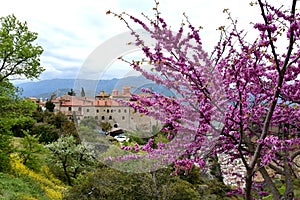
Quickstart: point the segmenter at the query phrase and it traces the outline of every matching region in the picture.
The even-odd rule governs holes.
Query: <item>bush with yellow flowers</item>
[[[37,182],[44,191],[46,196],[50,199],[54,199],[56,200],[63,199],[63,193],[66,189],[62,182],[55,178],[51,173],[48,167],[44,166],[42,167],[41,174],[35,172],[27,167],[23,164],[22,165],[22,160],[16,155],[18,154],[11,154],[11,158],[10,163],[12,171],[15,175],[20,176],[27,176]],[[22,199],[35,199],[32,197],[27,196],[27,197]]]

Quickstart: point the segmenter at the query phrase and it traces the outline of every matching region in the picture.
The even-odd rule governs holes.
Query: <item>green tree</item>
[[[33,135],[38,135],[40,144],[41,143],[45,143],[46,144],[56,141],[59,137],[60,134],[58,129],[53,125],[45,123],[36,123],[31,130],[30,134]]]
[[[39,170],[41,165],[40,164],[41,159],[37,155],[43,151],[43,146],[39,143],[39,139],[37,135],[31,135],[30,136],[29,131],[24,131],[24,135],[25,135],[24,139],[20,142],[22,146],[21,146],[19,150],[18,150],[20,154],[20,158],[22,159],[24,165],[25,165],[30,168],[35,170]]]
[[[100,126],[104,132],[106,132],[112,129],[112,125],[108,122],[102,122],[101,121]]]
[[[9,154],[13,151],[11,143],[12,129],[14,127],[21,124],[29,118],[35,109],[35,104],[31,101],[23,99],[19,99],[17,96],[17,90],[11,83],[6,80],[2,80],[4,81],[0,81],[0,171],[4,171],[9,170]]]
[[[76,94],[74,90],[72,88],[68,93],[68,95],[72,96],[76,96]]]
[[[8,15],[8,16],[0,18],[0,171],[9,170],[9,156],[12,151],[11,138],[13,128],[15,128],[15,132],[21,132],[26,123],[30,122],[31,116],[36,107],[34,102],[18,98],[18,89],[13,86],[9,81],[9,79],[26,78],[32,79],[38,77],[44,70],[40,65],[40,60],[39,58],[43,51],[42,47],[33,43],[37,38],[37,33],[29,31],[26,22],[23,23],[16,19],[15,15]]]
[[[57,170],[62,170],[61,172],[63,173],[68,184],[71,185],[73,184],[73,180],[77,178],[80,173],[92,167],[95,162],[95,158],[94,153],[91,148],[85,143],[78,144],[76,139],[72,136],[65,137],[60,137],[57,141],[52,143],[45,146],[47,148],[52,152],[48,160],[57,167]]]
[[[66,199],[138,199],[143,199],[147,200],[156,199],[160,200],[187,199],[201,199],[199,193],[192,184],[176,176],[170,176],[171,170],[169,169],[163,169],[150,173],[134,174],[123,172],[101,165],[94,171],[79,177],[74,186],[70,189],[68,194],[66,195]]]
[[[101,164],[95,171],[87,173],[83,176],[79,176],[74,185],[68,192],[65,198],[69,200],[78,199],[84,200],[87,199],[91,199],[95,200],[97,199],[101,200],[118,199],[133,199],[132,197],[134,193],[133,189],[135,184],[134,180],[131,174],[127,174],[105,166]]]
[[[61,136],[65,136],[72,135],[79,140],[79,138],[74,122],[70,121],[67,117],[67,116],[60,112],[56,114],[47,110],[43,112],[43,111],[39,110],[35,110],[33,114],[33,118],[35,119],[37,123],[35,123],[31,130],[31,135],[39,135],[39,141],[47,144],[55,141]]]
[[[37,38],[37,33],[29,31],[28,27],[26,22],[22,23],[13,15],[8,15],[8,16],[0,18],[0,77],[0,81],[4,81],[5,79],[9,79],[26,78],[31,79],[38,78],[40,74],[45,70],[40,65],[40,55],[42,54],[43,50],[41,46],[34,44],[34,43]]]
[[[78,141],[80,140],[77,130],[73,121],[67,121],[63,123],[60,134],[62,135],[60,136],[72,136]]]
[[[49,112],[53,112],[54,110],[55,104],[50,101],[47,101],[45,105],[46,108]]]

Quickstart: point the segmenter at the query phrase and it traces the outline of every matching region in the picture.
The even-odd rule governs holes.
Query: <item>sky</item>
[[[111,53],[106,48],[117,48],[116,43],[109,42],[113,37],[115,42],[119,35],[126,35],[128,30],[124,23],[117,18],[105,13],[109,10],[117,13],[126,12],[139,17],[142,12],[151,17],[154,16],[153,8],[155,4],[153,0],[71,0],[46,0],[42,1],[36,0],[28,0],[24,1],[16,0],[2,0],[0,8],[1,16],[13,14],[21,21],[26,21],[30,30],[38,33],[38,39],[36,43],[42,46],[44,51],[41,57],[41,64],[46,70],[40,75],[40,80],[59,78],[64,79],[72,78],[76,79],[90,59],[97,49],[101,52],[106,52]],[[218,33],[217,28],[222,25],[227,25],[230,23],[226,19],[226,15],[222,12],[225,8],[229,8],[233,17],[239,20],[240,26],[246,29],[251,28],[250,22],[261,18],[258,8],[250,7],[248,0],[231,0],[227,1],[223,0],[180,0],[176,1],[172,0],[161,0],[159,7],[162,16],[174,30],[180,25],[183,18],[182,12],[185,12],[194,26],[201,26],[204,28],[201,32],[202,38],[204,45],[204,50],[210,52],[218,39]],[[133,73],[129,66],[122,63],[113,58],[105,63],[101,61],[109,57],[106,54],[96,55],[100,67],[94,70],[98,71],[102,79],[119,78]],[[276,0],[277,3],[281,1]]]

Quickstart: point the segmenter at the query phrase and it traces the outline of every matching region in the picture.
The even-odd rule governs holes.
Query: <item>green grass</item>
[[[48,200],[49,198],[44,196],[44,192],[40,186],[33,180],[30,177],[26,176],[15,177],[7,174],[1,173],[0,174],[0,200],[18,200],[16,199],[25,200],[31,200],[35,199],[44,200]]]

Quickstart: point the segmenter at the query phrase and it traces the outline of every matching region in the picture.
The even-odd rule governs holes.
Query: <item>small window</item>
[[[125,116],[122,116],[122,120],[125,120]]]
[[[97,109],[96,112],[99,113],[99,109]]]
[[[118,112],[121,113],[121,109],[118,109]]]
[[[124,109],[124,113],[128,112],[126,111],[128,110]]]
[[[72,109],[72,107],[68,107],[68,110],[71,111]]]
[[[87,109],[86,112],[89,112],[89,109]]]
[[[112,120],[112,116],[109,116],[109,120]]]
[[[98,116],[95,116],[95,119],[98,119]]]
[[[113,113],[113,110],[111,108],[111,113]]]
[[[109,113],[109,109],[107,109],[107,113]]]
[[[102,116],[101,119],[104,120],[105,120],[105,116]]]
[[[81,111],[83,109],[80,107],[78,107],[78,111]]]

